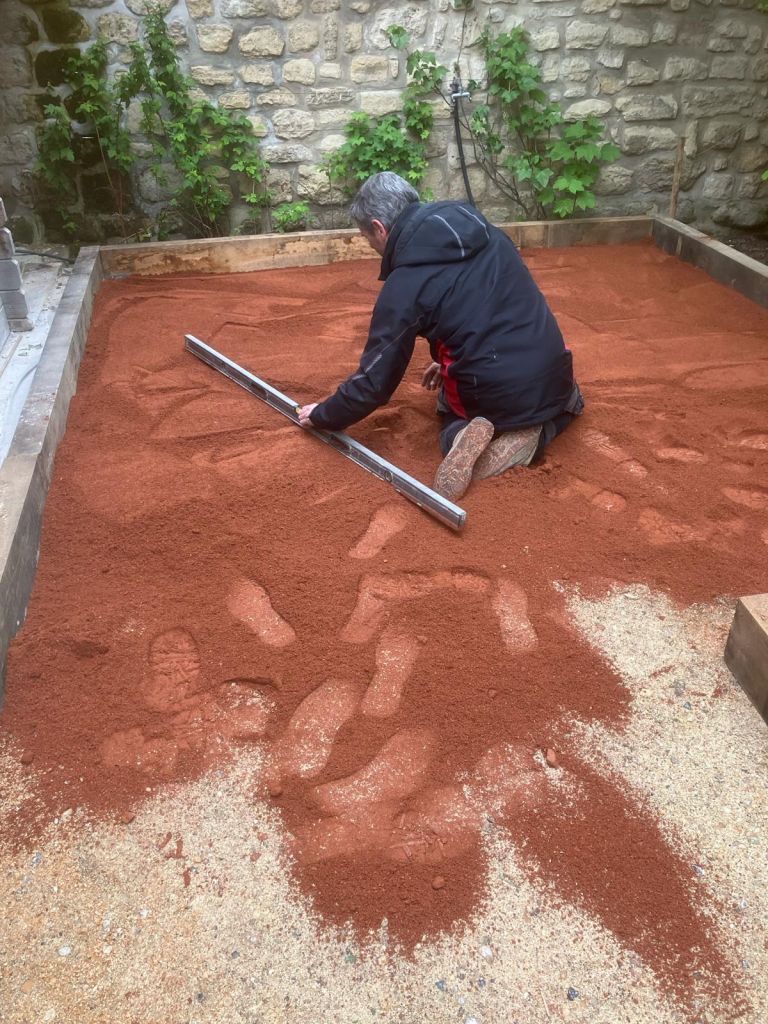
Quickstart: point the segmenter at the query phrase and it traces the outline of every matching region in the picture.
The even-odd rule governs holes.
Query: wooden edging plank
[[[142,276],[176,273],[212,274],[242,272],[329,263],[362,258],[378,259],[356,229],[335,230],[204,239],[101,247],[102,263],[106,277],[117,277],[130,274]],[[640,216],[595,218],[581,220],[522,222],[500,226],[521,247],[555,247],[586,244],[618,244],[651,237],[653,218]]]
[[[768,723],[768,593],[739,598],[725,651],[725,662],[735,677],[763,717]]]
[[[739,292],[764,307],[768,307],[768,267],[707,235],[680,222],[667,217],[656,216],[653,225],[653,240],[662,250],[694,265],[703,270],[717,281]]]

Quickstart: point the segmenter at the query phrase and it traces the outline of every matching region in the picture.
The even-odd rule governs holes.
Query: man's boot
[[[450,501],[456,501],[462,497],[470,484],[476,463],[488,446],[494,434],[494,428],[490,421],[482,417],[476,417],[457,434],[450,452],[445,456],[436,473],[433,489]]]
[[[529,465],[537,450],[542,427],[537,426],[514,431],[505,432],[487,446],[476,462],[473,475],[476,480],[499,475],[512,467]]]

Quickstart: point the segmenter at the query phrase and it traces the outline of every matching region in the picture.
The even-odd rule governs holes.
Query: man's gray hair
[[[369,177],[360,188],[350,208],[351,217],[360,228],[367,232],[371,232],[373,220],[379,220],[389,232],[404,209],[412,203],[421,201],[418,192],[406,181],[394,172],[384,171]]]

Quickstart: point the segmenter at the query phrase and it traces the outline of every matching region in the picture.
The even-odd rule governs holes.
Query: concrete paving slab
[[[0,469],[0,664],[4,670],[8,644],[23,621],[36,570],[43,509],[50,482],[54,455],[65,428],[69,402],[76,388],[77,372],[87,336],[95,294],[101,281],[101,271],[97,248],[82,249],[68,280],[29,383],[27,396],[19,414],[17,424]]]

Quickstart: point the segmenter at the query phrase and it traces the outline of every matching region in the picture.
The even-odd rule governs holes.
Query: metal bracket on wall
[[[459,507],[362,445],[345,433],[306,428],[306,433],[311,434],[380,479],[392,485],[396,491],[453,530],[460,531],[465,525],[467,513]],[[185,349],[242,387],[299,426],[296,402],[194,336],[187,334],[185,338]]]

